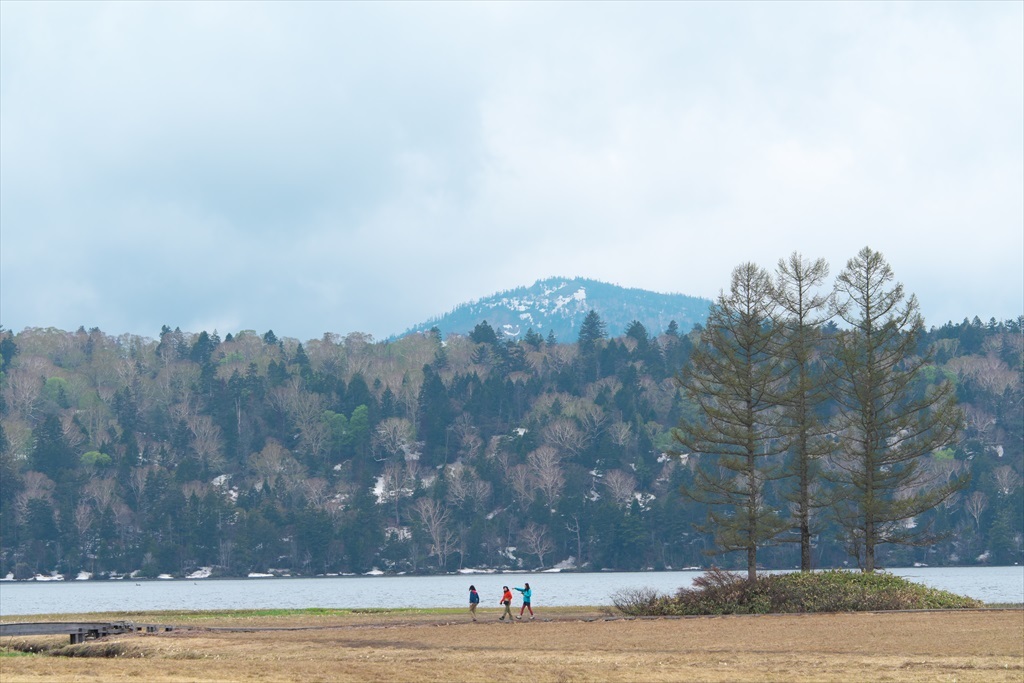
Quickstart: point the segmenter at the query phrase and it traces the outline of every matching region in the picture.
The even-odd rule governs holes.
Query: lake
[[[365,576],[306,578],[191,579],[135,581],[131,579],[53,582],[0,582],[0,616],[44,614],[168,610],[201,610],[335,608],[461,607],[468,602],[468,586],[474,583],[480,594],[482,607],[497,606],[503,585],[518,586],[531,582],[534,607],[558,606],[611,605],[613,594],[622,589],[650,587],[662,593],[674,593],[679,587],[689,587],[701,571],[668,571],[658,572],[539,573],[484,573],[431,576]],[[933,567],[888,569],[891,573],[922,584],[993,603],[1024,603],[1024,566],[1007,567]]]

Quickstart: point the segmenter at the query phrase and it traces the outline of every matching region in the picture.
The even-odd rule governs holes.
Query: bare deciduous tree
[[[476,457],[483,447],[483,442],[479,435],[479,431],[473,423],[470,415],[463,413],[455,420],[453,427],[454,434],[460,446],[460,451],[463,456],[469,459]]]
[[[320,510],[326,510],[331,497],[329,484],[324,478],[310,478],[303,481],[303,488],[306,501],[312,508]]]
[[[7,439],[7,450],[0,449],[0,457],[9,458],[11,464],[9,472],[18,467],[17,463],[27,460],[32,450],[34,442],[32,431],[27,422],[14,417],[6,417],[2,421],[3,430]]]
[[[393,505],[395,523],[396,527],[401,525],[401,499],[412,496],[415,491],[418,474],[418,465],[416,461],[391,461],[385,464],[381,478],[381,502]]]
[[[140,466],[132,469],[127,480],[127,486],[133,498],[137,508],[141,508],[144,499],[146,486],[149,476],[156,468],[152,466]]]
[[[470,497],[475,477],[471,469],[459,463],[448,467],[446,471],[447,495],[448,502],[457,507],[461,507]]]
[[[492,495],[493,490],[492,483],[477,479],[473,485],[470,494],[477,508],[484,509],[487,505]]]
[[[192,435],[192,448],[197,458],[213,471],[221,471],[225,464],[221,448],[221,431],[208,415],[195,415],[186,423]]]
[[[580,405],[578,413],[578,418],[585,435],[584,445],[598,438],[601,431],[606,420],[605,414],[602,408],[591,402],[588,401]]]
[[[988,506],[988,497],[983,491],[975,491],[967,496],[964,502],[964,506],[967,513],[974,519],[975,523],[976,529],[980,531],[980,520],[982,515]]]
[[[973,383],[986,393],[996,396],[1004,396],[1007,392],[1019,390],[1021,383],[1021,376],[995,355],[982,356],[972,355],[966,355],[953,358],[945,364],[946,369],[953,371],[961,382]]]
[[[61,425],[61,431],[64,442],[69,448],[76,449],[85,442],[85,436],[75,420],[75,415],[70,413],[62,414],[60,419]]]
[[[988,433],[996,423],[996,419],[989,413],[978,406],[970,405],[965,409],[966,426],[969,432],[976,434],[983,443],[989,443]]]
[[[119,537],[123,540],[127,538],[133,522],[134,514],[130,508],[123,502],[115,498],[110,507],[113,517],[115,525],[118,531]]]
[[[530,475],[537,490],[541,492],[544,502],[548,507],[552,507],[557,503],[565,484],[565,480],[562,470],[560,457],[557,450],[550,446],[542,446],[527,455],[527,465],[530,470]]]
[[[534,501],[534,490],[530,473],[529,468],[522,464],[517,464],[508,469],[508,479],[519,503],[521,508],[525,509]]]
[[[34,499],[43,499],[52,505],[55,485],[45,474],[30,470],[23,475],[22,482],[22,489],[18,494],[15,501],[15,505],[19,518],[23,519],[27,511],[29,502]]]
[[[204,482],[198,481],[191,481],[185,482],[181,485],[182,496],[187,500],[193,497],[200,499],[205,497],[209,490],[209,485]]]
[[[6,378],[4,389],[4,396],[9,412],[30,422],[34,419],[43,387],[42,373],[45,365],[41,359],[30,358],[23,361],[17,366],[5,372]]]
[[[520,540],[524,545],[529,553],[538,556],[539,567],[545,567],[544,556],[553,550],[553,543],[549,537],[547,528],[543,525],[539,526],[532,522],[520,531],[519,536]]]
[[[587,442],[587,436],[572,419],[562,418],[554,421],[545,426],[543,433],[544,440],[558,448],[574,455],[578,455],[585,447]]]
[[[80,539],[84,536],[92,525],[93,517],[93,511],[91,506],[84,501],[80,501],[76,507],[73,514],[73,523]]]
[[[606,473],[604,477],[603,482],[609,492],[609,494],[617,506],[623,506],[631,504],[636,488],[636,480],[634,476],[622,470],[615,469]]]
[[[300,475],[303,468],[278,442],[270,439],[261,451],[250,456],[248,462],[250,468],[256,476],[256,485],[260,486],[264,484],[274,487],[287,483],[287,481]]]
[[[454,532],[448,527],[449,511],[440,503],[431,498],[421,498],[414,507],[419,520],[429,536],[431,542],[430,555],[438,557],[438,567],[443,569],[446,565],[448,556],[456,544],[456,538]]]
[[[993,469],[993,475],[998,493],[1002,496],[1007,497],[1011,495],[1022,483],[1022,476],[1014,470],[1012,466],[1008,465],[1003,465]]]
[[[110,506],[115,497],[116,483],[113,478],[104,478],[100,479],[93,479],[86,483],[82,490],[83,499],[94,501],[97,510],[104,510]]]
[[[620,421],[611,424],[608,432],[613,443],[622,448],[626,448],[632,440],[632,424]]]
[[[324,453],[330,437],[330,430],[323,420],[324,406],[323,397],[319,394],[307,391],[302,386],[301,378],[292,378],[286,385],[276,390],[273,395],[274,401],[285,413],[295,426],[299,434],[298,450],[319,459]]]
[[[414,438],[414,428],[412,422],[405,418],[392,417],[381,421],[375,430],[373,436],[373,451],[379,454],[377,459],[381,460],[391,457],[401,456],[407,458],[412,452],[412,446]]]
[[[314,371],[333,377],[340,377],[344,376],[346,365],[346,358],[339,334],[333,333],[325,333],[320,340],[310,340],[305,347],[306,354]]]
[[[566,524],[566,530],[573,534],[577,545],[576,564],[578,566],[582,566],[583,562],[582,553],[582,537],[580,520],[578,515],[574,514],[570,516],[570,520]]]
[[[954,510],[960,505],[962,496],[961,492],[957,491],[943,500],[940,506],[942,509],[949,510]]]

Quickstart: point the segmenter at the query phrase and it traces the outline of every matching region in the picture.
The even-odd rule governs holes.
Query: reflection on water
[[[143,581],[0,582],[0,616],[61,613],[116,612],[163,610],[210,610],[325,607],[332,608],[460,607],[468,602],[468,585],[475,584],[480,594],[482,607],[497,606],[503,585],[522,586],[525,581],[532,585],[534,606],[612,605],[612,595],[621,589],[649,587],[663,593],[674,593],[679,587],[689,587],[699,571],[630,573],[519,573],[428,576],[226,579]],[[1024,603],[1024,567],[1012,567],[930,568],[890,569],[892,573],[929,586],[990,602]]]

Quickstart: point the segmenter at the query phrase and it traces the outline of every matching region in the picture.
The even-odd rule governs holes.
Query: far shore
[[[283,571],[272,571],[239,575],[228,575],[218,574],[206,568],[187,574],[163,574],[156,576],[137,576],[130,574],[112,574],[106,575],[79,571],[75,575],[54,573],[49,575],[40,574],[17,580],[11,572],[1,577],[0,582],[41,582],[102,581],[162,581],[227,580],[290,578],[310,579],[315,578],[405,577],[476,576],[559,574],[608,574],[641,573],[704,572],[711,567],[689,567],[629,570],[603,569],[596,570],[576,567],[565,567],[526,569],[467,568],[449,572],[392,572],[375,569],[367,572],[348,572],[313,574],[302,574]],[[895,570],[928,569],[977,569],[1015,567],[1020,565],[938,565],[917,564],[910,566],[876,567],[876,571],[882,572]],[[857,567],[837,566],[814,567],[813,571],[825,571],[836,570],[859,571]],[[799,567],[766,568],[759,567],[757,572],[790,572],[799,571]],[[746,568],[720,568],[735,573],[746,573]]]

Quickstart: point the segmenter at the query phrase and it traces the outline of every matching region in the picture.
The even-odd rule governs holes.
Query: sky
[[[864,245],[883,253],[931,327],[975,317],[1003,320],[1024,314],[1024,2],[799,3],[462,3],[26,2],[0,1],[0,325],[17,332],[27,327],[89,328],[157,337],[163,324],[190,332],[255,330],[303,340],[361,331],[381,340],[463,303],[551,276],[586,277],[626,286],[712,298],[728,286],[731,269],[750,260],[770,269],[792,252],[829,261],[834,277]]]

